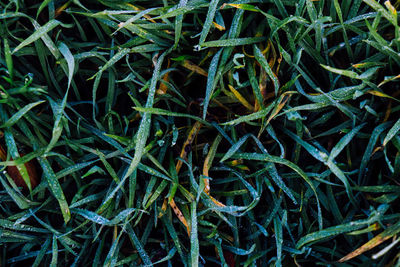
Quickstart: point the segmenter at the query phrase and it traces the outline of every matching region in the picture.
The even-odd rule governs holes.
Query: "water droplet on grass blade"
[[[165,141],[163,140],[158,140],[157,143],[161,148],[165,143]]]

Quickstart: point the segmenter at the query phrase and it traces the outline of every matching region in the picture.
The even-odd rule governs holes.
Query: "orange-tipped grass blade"
[[[60,7],[55,11],[54,16],[56,18],[70,5],[72,1],[69,1],[67,2]]]
[[[381,233],[376,236],[360,247],[345,256],[341,258],[338,262],[344,262],[349,260],[362,254],[367,251],[372,249],[377,246],[389,239],[395,235],[399,232],[400,232],[400,221],[395,224],[391,226]]]
[[[187,155],[190,150],[190,147],[198,133],[202,125],[201,123],[197,121],[193,126],[186,140],[183,145],[180,155],[180,158],[185,159]],[[169,199],[171,200],[165,199],[163,204],[162,206],[162,210],[159,215],[159,217],[162,216],[162,213],[165,212],[168,203],[178,218],[185,227],[189,236],[190,236],[190,228],[183,214],[177,206],[173,198]],[[178,174],[181,168],[183,163],[179,160],[176,165],[175,170],[176,168],[176,173]]]
[[[164,82],[162,82],[161,81],[160,86],[158,90],[157,89],[157,93],[162,95],[165,94],[166,94],[168,88],[165,82],[167,82],[168,82],[169,78],[169,72],[168,72],[164,75],[163,79]],[[168,59],[167,69],[168,68],[170,67],[170,60]]]
[[[277,59],[277,54],[275,49],[270,39],[268,42],[268,46],[271,47],[272,56],[270,60],[269,59],[269,64],[271,68],[272,69],[273,69],[273,65],[274,66]]]

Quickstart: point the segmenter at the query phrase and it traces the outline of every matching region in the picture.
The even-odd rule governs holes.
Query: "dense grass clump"
[[[400,30],[397,12],[400,1],[356,0],[237,0],[137,0],[0,0],[0,266],[309,266],[313,264],[339,266],[400,266],[400,217],[399,208],[400,186],[400,56]]]

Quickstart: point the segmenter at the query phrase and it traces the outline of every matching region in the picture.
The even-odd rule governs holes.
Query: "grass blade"
[[[41,38],[50,31],[52,30],[61,24],[61,22],[57,20],[51,20],[39,28],[30,36],[22,42],[16,47],[14,49],[12,52],[12,54],[14,54],[22,48],[28,45]]]

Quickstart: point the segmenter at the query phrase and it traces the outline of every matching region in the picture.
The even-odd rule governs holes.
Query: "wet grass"
[[[280,266],[308,266],[312,264],[338,266],[399,266],[400,126],[399,63],[400,41],[397,11],[400,1],[353,0],[237,1],[202,0],[154,1],[0,0],[0,210],[0,266]]]

